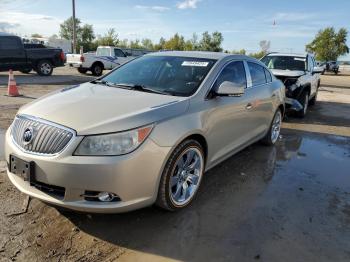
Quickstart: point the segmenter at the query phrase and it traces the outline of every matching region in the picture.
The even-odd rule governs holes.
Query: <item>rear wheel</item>
[[[83,74],[87,73],[88,69],[84,68],[79,68],[77,69],[79,73]]]
[[[300,118],[304,118],[306,114],[308,109],[309,99],[309,95],[307,91],[304,91],[300,96],[300,98],[298,100],[303,107],[300,111],[297,112],[297,116]]]
[[[53,71],[53,67],[50,61],[44,60],[40,61],[39,62],[37,65],[37,70],[36,70],[39,75],[44,76],[49,76],[51,75]]]
[[[100,63],[96,63],[95,65],[94,63],[91,69],[93,75],[96,76],[101,76],[103,72],[103,67]]]
[[[262,142],[266,145],[274,145],[277,141],[279,137],[280,133],[281,126],[282,122],[282,114],[280,109],[278,109],[275,114],[271,124],[268,132],[264,138],[263,137]]]
[[[182,209],[191,203],[197,193],[204,171],[205,160],[203,148],[196,140],[184,140],[174,151],[169,158],[163,172],[159,187],[156,205],[164,209],[171,211]]]

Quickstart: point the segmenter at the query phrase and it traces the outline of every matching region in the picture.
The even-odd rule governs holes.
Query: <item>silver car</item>
[[[50,94],[24,106],[20,109],[6,135],[5,151],[7,157],[9,178],[19,190],[31,196],[53,204],[80,211],[111,213],[123,212],[155,204],[170,211],[186,207],[195,197],[205,172],[247,146],[259,140],[270,146],[278,140],[284,110],[285,86],[273,76],[263,63],[246,56],[204,52],[160,52],[146,55],[130,62],[102,77],[89,83],[68,87]]]

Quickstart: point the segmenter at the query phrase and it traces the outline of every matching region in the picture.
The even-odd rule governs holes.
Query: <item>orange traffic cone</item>
[[[20,96],[16,82],[14,78],[13,71],[11,70],[9,70],[9,74],[8,89],[8,96],[12,96],[15,97]]]

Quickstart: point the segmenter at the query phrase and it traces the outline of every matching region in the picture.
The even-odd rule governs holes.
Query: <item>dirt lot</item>
[[[166,259],[192,261],[350,261],[350,74],[336,76],[328,75],[322,77],[322,85],[319,95],[319,102],[310,111],[306,118],[302,120],[289,117],[284,122],[281,138],[275,147],[265,147],[259,144],[252,145],[207,173],[196,201],[184,211],[176,213],[167,213],[152,207],[121,215],[106,215],[82,214],[54,208],[34,199],[29,202],[28,211],[24,210],[28,199],[10,184],[5,173],[5,161],[0,161],[0,261],[16,260],[21,261],[131,261],[161,261]],[[7,75],[0,73],[0,148],[3,148],[3,134],[20,106],[52,90],[63,87],[63,83],[43,81],[41,86],[32,84],[32,76],[21,76],[21,91],[25,96],[18,98],[4,97]],[[69,76],[69,83],[88,81],[89,77],[77,75],[74,71],[73,76]],[[56,70],[59,75],[71,73],[67,68]],[[0,149],[0,159],[4,160],[3,151]]]

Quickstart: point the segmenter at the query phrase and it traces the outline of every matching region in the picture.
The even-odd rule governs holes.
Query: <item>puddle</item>
[[[0,160],[5,160],[4,148],[5,132],[7,131],[3,130],[0,130]]]

